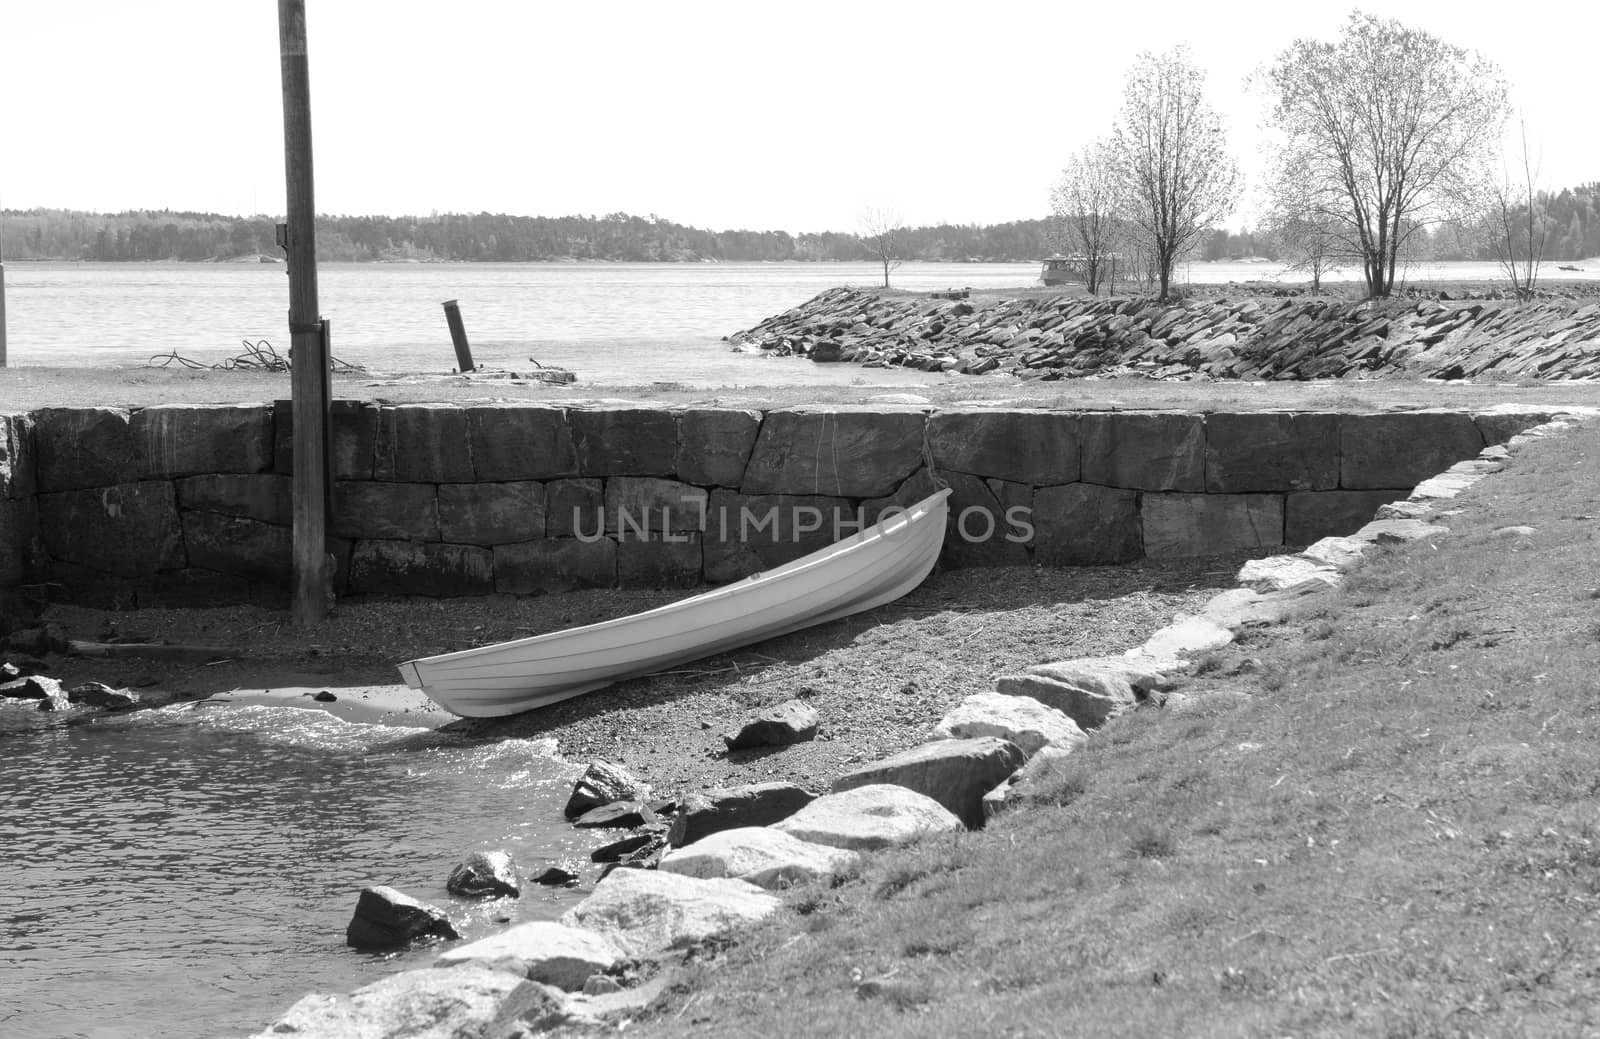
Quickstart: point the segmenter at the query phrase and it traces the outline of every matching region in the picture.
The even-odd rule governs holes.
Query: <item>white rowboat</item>
[[[768,571],[656,609],[587,626],[405,662],[398,667],[405,681],[454,714],[466,717],[501,717],[558,702],[622,680],[864,611],[900,598],[922,582],[937,561],[946,529],[949,490],[941,491],[835,544]]]

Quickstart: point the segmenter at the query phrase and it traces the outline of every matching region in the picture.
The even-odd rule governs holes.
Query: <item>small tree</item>
[[[1236,164],[1226,153],[1222,122],[1203,97],[1203,73],[1194,66],[1184,46],[1161,55],[1141,54],[1127,78],[1123,106],[1112,137],[1125,209],[1140,245],[1147,251],[1159,282],[1159,297],[1168,299],[1173,265],[1198,243],[1204,231],[1229,213],[1238,198],[1239,176]]]
[[[1526,298],[1532,296],[1539,274],[1550,228],[1543,197],[1536,187],[1539,174],[1539,163],[1530,152],[1525,121],[1518,118],[1519,146],[1493,190],[1494,202],[1489,217],[1489,233],[1497,259],[1517,295]]]
[[[1293,170],[1279,170],[1267,192],[1265,224],[1289,270],[1304,272],[1310,276],[1313,295],[1319,295],[1322,278],[1329,272],[1347,266],[1351,258],[1336,221],[1318,208],[1313,199],[1302,192],[1304,185]]]
[[[883,267],[883,288],[890,288],[890,273],[900,266],[900,240],[906,224],[895,210],[873,205],[864,212],[861,222],[861,234],[870,252]]]
[[[1482,210],[1490,154],[1506,115],[1506,86],[1496,65],[1423,31],[1355,12],[1336,43],[1298,39],[1258,76],[1274,100],[1269,122],[1284,136],[1279,167],[1293,172],[1312,213],[1332,227],[1345,250],[1361,262],[1369,296],[1389,296],[1408,241],[1431,224],[1456,214]]]
[[[1117,206],[1119,190],[1117,165],[1106,141],[1095,141],[1069,160],[1061,179],[1052,192],[1052,207],[1068,249],[1082,258],[1086,287],[1091,294],[1097,294],[1109,275],[1119,229]]]

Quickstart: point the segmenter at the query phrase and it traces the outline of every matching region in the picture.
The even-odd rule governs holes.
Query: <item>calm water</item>
[[[222,707],[138,713],[69,728],[17,731],[38,716],[30,707],[0,707],[0,840],[7,875],[0,885],[0,1035],[10,1039],[227,1036],[254,1033],[308,991],[346,991],[397,970],[430,963],[437,949],[387,959],[346,949],[342,938],[361,886],[385,882],[445,908],[469,939],[500,928],[494,916],[554,919],[581,895],[528,886],[520,900],[472,904],[452,900],[442,887],[449,868],[471,849],[505,847],[528,876],[566,854],[584,856],[597,841],[559,822],[575,768],[552,760],[540,742],[512,741],[480,746],[425,730],[345,723],[320,712],[277,707]]]
[[[911,386],[943,378],[922,373],[877,371],[732,354],[720,338],[790,308],[833,286],[879,284],[882,271],[870,264],[759,263],[751,264],[325,264],[318,269],[321,312],[332,321],[335,356],[382,371],[449,371],[456,362],[440,303],[457,298],[478,365],[511,370],[528,367],[528,358],[575,369],[583,382],[611,386],[674,380],[697,386],[852,382]],[[286,351],[287,278],[282,264],[12,264],[5,268],[11,365],[135,365],[170,351],[212,364],[241,353],[241,341],[266,339]],[[1037,285],[1036,264],[906,264],[891,275],[894,286],[918,291],[962,287],[1001,289]],[[1209,283],[1302,278],[1270,263],[1198,263],[1179,270],[1178,281]],[[1409,281],[1498,278],[1493,264],[1440,264],[1410,269]],[[1600,278],[1599,269],[1559,277]]]

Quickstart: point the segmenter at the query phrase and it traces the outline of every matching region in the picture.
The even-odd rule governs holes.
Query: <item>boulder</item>
[[[957,409],[935,411],[928,419],[928,441],[936,468],[1037,486],[1062,485],[1079,480],[1079,414],[1059,411],[1018,411],[983,408]]]
[[[842,874],[851,868],[859,857],[855,852],[806,841],[771,827],[755,826],[724,830],[708,836],[688,847],[677,848],[662,855],[658,870],[701,878],[729,878],[741,880],[766,889],[776,889]]]
[[[455,939],[461,937],[444,912],[438,908],[410,897],[392,887],[374,886],[361,890],[354,914],[347,928],[346,941],[352,947],[371,950],[392,948],[417,939]]]
[[[327,1039],[384,1039],[404,1036],[410,1039],[453,1039],[464,1036],[498,1037],[525,1034],[523,1028],[541,1031],[560,1026],[570,1019],[559,989],[523,979],[508,971],[471,965],[448,971],[423,969],[398,973],[344,995],[311,994],[298,1001],[285,1014],[251,1039],[279,1039],[287,1034]]]
[[[1082,481],[1103,486],[1152,491],[1204,492],[1205,488],[1205,436],[1204,417],[1198,414],[1163,412],[1097,412],[1081,416]]]
[[[1418,519],[1383,519],[1370,522],[1353,534],[1351,539],[1379,544],[1395,544],[1444,536],[1451,534],[1450,528],[1441,525],[1428,523]]]
[[[1076,659],[1032,666],[1022,673],[1002,676],[997,679],[996,691],[1004,695],[1031,697],[1064,713],[1084,729],[1096,728],[1111,717],[1133,705],[1145,694],[1161,687],[1172,667],[1169,663],[1130,657],[1101,657]]]
[[[1338,571],[1324,563],[1305,556],[1276,555],[1247,561],[1238,573],[1235,579],[1242,585],[1262,591],[1282,590],[1309,581],[1320,581],[1334,586],[1341,580]]]
[[[879,850],[906,844],[926,834],[957,831],[963,828],[961,820],[936,800],[897,784],[880,783],[823,795],[772,828],[803,840],[849,850]]]
[[[675,468],[681,480],[704,487],[737,487],[741,482],[762,421],[761,413],[747,410],[690,408],[678,413],[678,448]]]
[[[1036,563],[1053,566],[1101,565],[1128,562],[1139,558],[1145,553],[1138,492],[1081,483],[1037,488],[1033,498],[1032,513],[1034,559]]]
[[[755,719],[744,724],[737,733],[723,737],[729,752],[760,747],[778,747],[811,740],[815,737],[820,719],[815,708],[799,699],[790,699],[760,712]]]
[[[1205,417],[1205,462],[1206,490],[1215,493],[1330,490],[1339,486],[1339,415],[1322,413],[1297,414],[1262,412],[1238,413],[1214,413]]]
[[[99,682],[88,682],[66,689],[66,695],[71,703],[114,711],[131,709],[138,706],[141,701],[139,694],[131,690],[114,688]]]
[[[889,494],[922,463],[924,415],[914,410],[858,410],[798,408],[769,412],[764,419],[743,476],[741,490],[747,494],[819,494],[869,499]]]
[[[1376,509],[1373,518],[1378,520],[1405,519],[1423,520],[1434,512],[1434,507],[1426,502],[1406,500],[1387,502]]]
[[[1017,745],[1028,759],[1049,745],[1069,750],[1087,738],[1083,730],[1063,712],[1027,697],[1011,696],[993,692],[980,692],[967,697],[936,724],[933,734],[940,739],[964,739],[980,737],[998,737]]]
[[[36,675],[16,679],[0,684],[0,698],[43,700],[54,698],[67,698],[67,693],[58,679]]]
[[[139,473],[139,451],[132,432],[130,411],[120,408],[97,407],[93,408],[45,408],[33,413],[36,486],[40,493],[126,484],[137,480]]]
[[[502,970],[567,991],[581,990],[590,976],[610,970],[621,958],[621,952],[601,935],[553,921],[534,921],[516,925],[489,937],[449,949],[434,960],[434,968],[457,967],[472,965]]]
[[[636,957],[693,945],[763,919],[777,910],[781,901],[757,887],[742,881],[723,879],[699,879],[657,870],[619,869],[598,884],[591,895],[561,917],[563,924],[589,930],[611,941],[625,956]]]
[[[1331,536],[1320,539],[1302,551],[1301,556],[1307,559],[1342,572],[1349,571],[1360,563],[1367,544],[1348,537]]]
[[[656,816],[649,807],[641,803],[632,801],[622,802],[618,801],[592,808],[573,820],[574,827],[590,829],[619,828],[631,829],[657,822]]]
[[[612,863],[646,856],[665,847],[667,840],[665,824],[656,823],[637,828],[627,836],[594,849],[590,854],[590,860],[595,863]]]
[[[513,857],[503,850],[473,852],[453,869],[447,878],[446,889],[453,894],[473,898],[520,897],[520,886]]]
[[[1016,771],[1025,761],[1025,755],[1017,745],[997,736],[934,741],[859,767],[837,778],[832,787],[834,793],[874,784],[896,784],[929,796],[949,810],[969,828],[980,827],[983,821],[981,801],[984,793]]]
[[[712,834],[729,829],[767,826],[789,817],[817,798],[816,794],[789,783],[770,782],[731,788],[720,788],[689,797],[681,807],[669,830],[669,844],[679,847],[696,842]]]
[[[1046,746],[1037,753],[1017,772],[984,795],[983,805],[986,821],[998,814],[1008,805],[1027,795],[1037,783],[1039,777],[1055,762],[1065,758],[1072,752],[1070,747]]]
[[[563,862],[549,867],[532,878],[534,883],[544,886],[552,887],[563,886],[572,886],[578,883],[581,875],[575,862]]]
[[[1180,660],[1188,656],[1220,648],[1232,642],[1234,637],[1230,629],[1208,618],[1179,613],[1173,622],[1152,634],[1138,650],[1131,651],[1133,655],[1156,660]]]
[[[603,761],[594,761],[575,782],[564,811],[565,818],[571,820],[598,806],[622,800],[646,800],[650,794],[650,787],[637,779],[623,767]]]

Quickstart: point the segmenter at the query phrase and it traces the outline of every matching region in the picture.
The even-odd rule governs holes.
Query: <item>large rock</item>
[[[492,546],[524,542],[544,538],[546,531],[546,500],[544,486],[538,482],[523,481],[503,483],[445,484],[439,486],[437,502],[439,538],[447,542],[485,546]]]
[[[805,841],[765,825],[724,830],[708,836],[690,846],[675,849],[662,856],[658,870],[701,878],[730,878],[744,881],[766,889],[776,889],[841,874],[853,867],[859,856],[855,852]]]
[[[1128,562],[1140,558],[1145,552],[1138,492],[1081,483],[1037,488],[1033,498],[1032,514],[1034,559],[1036,563],[1052,566],[1100,565]]]
[[[491,550],[475,546],[389,541],[360,541],[353,548],[350,566],[350,591],[355,594],[417,595],[439,597],[485,595],[494,590]]]
[[[611,587],[617,583],[617,543],[609,538],[587,539],[564,537],[497,546],[493,548],[493,567],[496,591],[503,594],[533,594],[566,592],[584,588]]]
[[[1154,662],[1128,657],[1101,657],[1076,659],[1032,666],[1022,673],[1002,676],[997,679],[996,690],[1003,695],[1029,697],[1063,712],[1084,729],[1092,729],[1136,703],[1144,694],[1159,688],[1166,682],[1166,671]]]
[[[331,531],[339,537],[427,541],[439,541],[438,491],[434,484],[360,481],[337,481],[333,487]]]
[[[39,494],[39,534],[51,558],[123,577],[141,577],[182,567],[185,561],[173,483],[165,481],[148,481],[94,489]]]
[[[836,792],[877,784],[896,784],[926,795],[945,807],[971,829],[983,823],[982,795],[1019,769],[1026,759],[1018,745],[995,736],[966,739],[937,740],[859,767],[837,778],[831,788]]]
[[[674,476],[677,453],[678,430],[676,416],[665,410],[645,408],[611,408],[602,410],[571,410],[568,415],[578,459],[580,476]]]
[[[814,739],[820,722],[817,710],[802,700],[791,699],[762,710],[757,717],[741,726],[737,733],[723,736],[728,751],[764,747],[785,746]]]
[[[957,831],[964,827],[961,820],[933,798],[897,784],[884,783],[864,786],[825,795],[816,799],[790,817],[775,824],[773,828],[803,840],[849,850],[879,850],[906,844],[926,834]]]
[[[777,910],[779,899],[746,882],[726,879],[704,880],[656,870],[618,869],[597,885],[592,894],[561,917],[564,924],[596,932],[631,957],[644,956],[670,949],[690,946],[761,920]]]
[[[765,417],[745,471],[741,489],[746,494],[834,495],[866,499],[889,494],[922,463],[923,414],[913,411],[830,410],[802,408],[770,412]]]
[[[524,1028],[542,1032],[570,1020],[560,990],[524,979],[511,972],[475,965],[447,971],[422,969],[391,975],[346,995],[311,994],[298,1001],[284,1015],[251,1039],[281,1039],[284,1035],[323,1039],[457,1039],[467,1036],[498,1037],[524,1034]]]
[[[937,411],[928,417],[928,440],[936,468],[1037,486],[1069,484],[1080,479],[1079,414],[1054,411],[1003,411],[973,408]]]
[[[369,480],[373,478],[381,406],[375,402],[336,398],[330,405],[330,450],[334,479],[339,480]],[[274,403],[274,471],[281,474],[293,474],[293,401],[277,399]]]
[[[473,898],[520,897],[520,885],[514,860],[508,852],[501,850],[472,852],[452,870],[447,879],[446,889],[453,894]]]
[[[243,517],[203,511],[183,511],[181,520],[187,561],[190,566],[277,585],[288,585],[292,570],[292,529],[288,526],[267,523]]]
[[[621,958],[620,952],[610,941],[595,933],[553,921],[534,921],[520,924],[486,938],[454,947],[441,954],[433,964],[437,968],[471,965],[509,971],[520,976],[568,991],[580,991],[590,976],[610,970]]]
[[[13,699],[46,700],[54,698],[66,698],[67,694],[60,681],[49,676],[35,675],[10,680],[0,685],[0,699]]]
[[[139,474],[139,450],[132,431],[130,411],[119,408],[46,408],[34,413],[35,474],[38,491],[45,492],[126,484],[136,480]]]
[[[675,847],[691,844],[715,833],[730,829],[767,826],[788,818],[816,799],[817,795],[796,785],[784,782],[769,782],[730,788],[720,788],[690,796],[680,807],[668,835],[669,843]]]
[[[475,480],[470,449],[466,410],[453,404],[425,403],[382,407],[378,418],[375,450],[374,477],[380,481],[448,483],[470,483]]]
[[[1085,414],[1081,423],[1081,454],[1082,480],[1087,483],[1140,490],[1199,492],[1205,490],[1205,429],[1202,415],[1160,412],[1106,412]]]
[[[680,479],[704,487],[737,487],[742,482],[745,468],[755,443],[762,419],[760,412],[729,409],[698,409],[690,408],[678,413],[678,450],[675,468]]]
[[[981,737],[998,737],[1017,745],[1028,758],[1049,745],[1068,750],[1087,739],[1084,731],[1064,712],[1027,697],[1005,695],[995,692],[981,692],[968,696],[935,724],[934,735],[942,739],[967,739]]]
[[[131,416],[131,431],[140,453],[140,471],[143,478],[166,478],[204,473],[255,474],[271,468],[273,453],[271,408],[264,404],[217,404],[213,405],[157,405],[140,409]]]
[[[478,481],[505,482],[548,479],[575,475],[578,470],[577,454],[565,411],[558,407],[520,404],[475,405],[466,409],[466,420],[474,472]]]
[[[1467,414],[1445,412],[1414,412],[1342,416],[1340,425],[1341,487],[1348,489],[1406,488],[1443,470],[1458,461],[1475,456],[1485,445],[1483,434]]]
[[[1142,514],[1144,549],[1150,559],[1210,555],[1277,547],[1284,544],[1284,496],[1269,494],[1198,494],[1157,493],[1143,495]]]
[[[205,474],[183,478],[175,481],[179,509],[211,512],[285,526],[292,524],[292,477],[278,474]]]
[[[1339,572],[1331,566],[1303,555],[1279,555],[1246,561],[1235,578],[1241,585],[1261,591],[1275,591],[1293,587],[1307,581],[1321,581],[1332,586],[1340,582]]]
[[[348,945],[361,949],[385,949],[403,945],[415,939],[453,939],[461,937],[442,909],[419,901],[389,886],[374,886],[361,890],[354,914],[347,928],[346,939]]]
[[[1332,414],[1255,413],[1215,413],[1205,417],[1205,470],[1207,491],[1217,493],[1330,490],[1339,486],[1339,415]]]
[[[635,777],[622,766],[598,760],[591,763],[576,781],[564,809],[564,816],[570,820],[583,815],[594,808],[616,802],[649,800],[650,787]]]
[[[1181,613],[1175,617],[1174,621],[1153,633],[1134,654],[1160,661],[1178,661],[1189,656],[1221,648],[1232,642],[1234,638],[1233,632],[1227,627],[1209,618]]]
[[[1396,544],[1448,536],[1451,532],[1450,528],[1416,519],[1387,519],[1371,521],[1350,536],[1352,540],[1382,544]]]
[[[67,689],[66,694],[71,703],[113,711],[130,710],[140,705],[141,699],[139,694],[129,689],[114,688],[99,682],[85,682]]]

